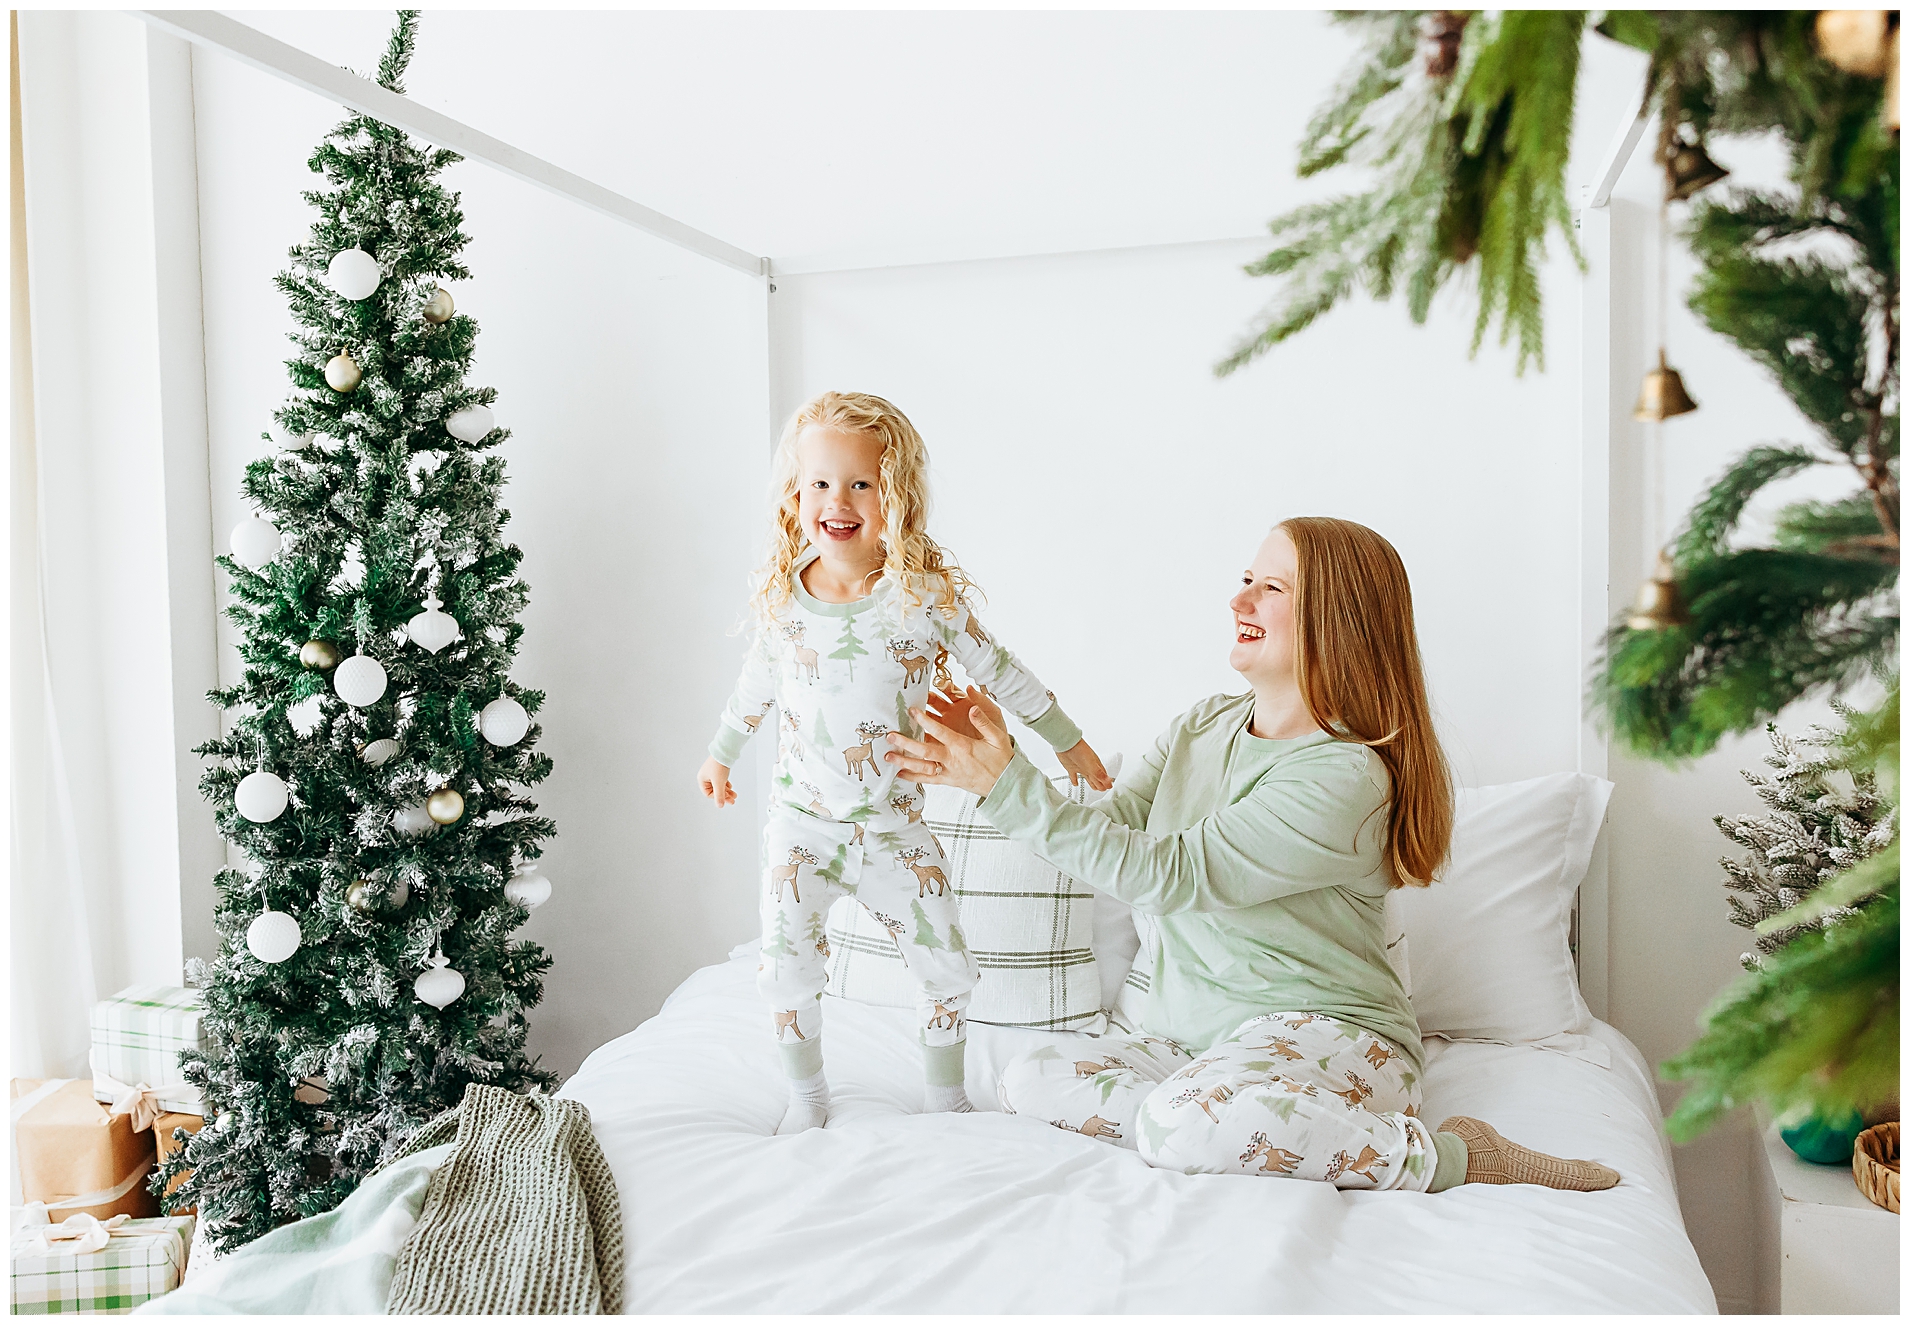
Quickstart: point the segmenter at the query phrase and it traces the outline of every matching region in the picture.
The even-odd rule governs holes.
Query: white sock
[[[790,1102],[783,1118],[776,1129],[776,1135],[790,1135],[825,1125],[828,1115],[829,1092],[825,1074],[819,1071],[810,1077],[789,1080]]]
[[[966,1095],[964,1085],[940,1086],[928,1083],[925,1087],[925,1112],[940,1112],[965,1113],[974,1111],[972,1103]]]

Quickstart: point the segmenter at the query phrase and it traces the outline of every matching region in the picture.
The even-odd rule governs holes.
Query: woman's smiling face
[[[1297,577],[1297,552],[1289,536],[1280,529],[1273,529],[1262,544],[1230,605],[1234,619],[1234,641],[1229,660],[1232,667],[1250,681],[1283,682],[1294,676],[1293,592]]]

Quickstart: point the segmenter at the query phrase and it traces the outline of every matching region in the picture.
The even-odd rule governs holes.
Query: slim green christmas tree
[[[259,514],[234,531],[229,615],[242,631],[243,679],[210,697],[229,713],[228,735],[199,749],[215,761],[201,782],[223,833],[247,861],[218,875],[219,957],[188,968],[206,998],[206,1050],[185,1055],[186,1076],[203,1090],[210,1122],[154,1176],[154,1190],[189,1170],[170,1207],[198,1206],[214,1246],[229,1247],[335,1205],[427,1119],[458,1103],[471,1081],[527,1092],[556,1084],[523,1050],[549,957],[535,944],[509,938],[550,887],[535,873],[512,874],[555,829],[520,792],[550,773],[530,720],[543,697],[508,682],[528,589],[516,574],[521,552],[502,541],[504,460],[489,453],[508,437],[489,417],[494,391],[465,385],[477,329],[438,284],[465,278],[459,201],[437,181],[457,155],[424,149],[390,126],[356,114],[333,131],[309,161],[325,185],[303,195],[319,216],[278,281],[297,323],[289,400],[274,416],[275,455],[248,465],[242,489]],[[415,45],[417,12],[402,11],[377,75],[394,92]]]

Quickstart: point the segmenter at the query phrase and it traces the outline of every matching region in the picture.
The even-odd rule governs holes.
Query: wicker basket
[[[1855,1184],[1868,1200],[1893,1213],[1900,1213],[1900,1123],[1886,1122],[1872,1127],[1861,1133],[1857,1139],[1853,1161]]]

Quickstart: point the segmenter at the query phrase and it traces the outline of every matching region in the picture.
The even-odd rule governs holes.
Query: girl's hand
[[[1112,787],[1113,781],[1107,774],[1099,757],[1084,739],[1068,750],[1057,752],[1057,757],[1063,768],[1069,774],[1071,786],[1084,779],[1093,790],[1106,791]]]
[[[887,737],[892,749],[883,756],[905,777],[918,783],[956,786],[985,798],[1015,755],[1000,708],[981,689],[971,686],[959,695],[931,696],[932,709],[910,709],[929,739],[918,742],[893,731]],[[946,720],[964,716],[977,735],[972,739]]]
[[[698,773],[698,779],[702,794],[711,799],[720,807],[735,803],[737,796],[729,780],[730,769],[711,756],[705,760]]]

